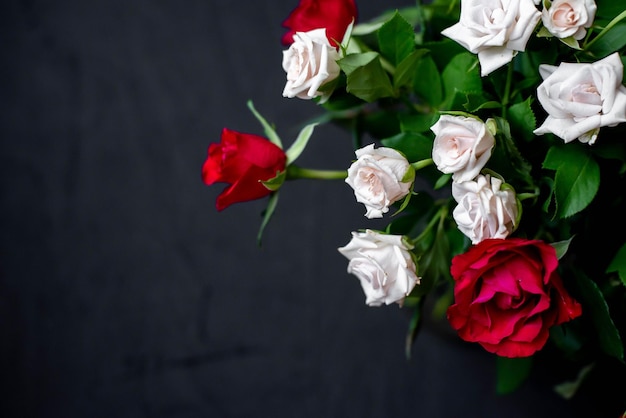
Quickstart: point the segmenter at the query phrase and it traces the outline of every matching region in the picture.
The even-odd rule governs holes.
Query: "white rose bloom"
[[[348,169],[348,175],[345,181],[354,189],[356,200],[366,206],[367,211],[365,215],[369,219],[382,217],[384,213],[388,212],[390,205],[406,196],[410,191],[414,178],[414,174],[407,159],[399,152],[391,148],[382,147],[375,149],[373,143],[355,151],[357,159]]]
[[[542,12],[542,21],[545,28],[554,36],[560,38],[572,37],[577,40],[584,38],[586,34],[586,28],[590,27],[594,20],[597,7],[594,0],[556,0],[551,3],[549,8],[544,8]]]
[[[488,238],[505,238],[515,230],[518,214],[518,208],[516,196],[512,189],[500,189],[503,183],[500,179],[486,175],[480,175],[473,181],[452,183],[452,195],[458,204],[453,211],[453,217],[460,231],[468,237],[474,245]]]
[[[431,128],[435,135],[432,153],[433,162],[442,173],[452,173],[453,181],[468,181],[476,177],[489,159],[495,143],[494,137],[483,122],[474,118],[458,116],[442,115],[439,119]]]
[[[617,52],[595,63],[561,63],[558,67],[549,65],[540,65],[539,70],[541,75],[544,80],[537,90],[537,97],[542,106],[549,115],[541,126],[533,132],[538,135],[552,133],[563,139],[566,143],[577,139],[581,142],[591,144],[595,142],[600,126],[613,126],[626,121],[626,87],[622,86],[623,70],[623,65]]]
[[[297,32],[293,37],[294,41],[289,48],[283,52],[282,65],[287,74],[287,81],[282,96],[290,98],[297,97],[303,99],[309,99],[323,95],[318,90],[320,86],[338,77],[341,71],[337,62],[340,58],[340,54],[329,42],[325,34],[326,30],[322,28],[304,32]]]
[[[532,0],[461,0],[460,22],[442,31],[443,35],[453,39],[471,52],[477,54],[481,65],[481,75],[485,76],[510,62],[518,51],[525,51],[527,42],[541,17],[541,13],[536,7]]]
[[[403,304],[405,298],[420,280],[416,273],[417,268],[410,252],[412,246],[406,242],[403,236],[383,234],[370,230],[363,232],[352,232],[352,240],[345,246],[337,250],[349,260],[348,273],[353,274],[359,279],[366,297],[366,304],[370,306],[379,306],[384,303],[388,305],[394,303]]]

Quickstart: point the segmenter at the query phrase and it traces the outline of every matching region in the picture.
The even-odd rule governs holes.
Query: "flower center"
[[[566,3],[557,8],[554,12],[552,18],[553,22],[558,26],[563,27],[571,27],[576,25],[579,19],[578,13],[568,4]]]
[[[590,83],[584,83],[575,87],[572,91],[572,101],[574,102],[602,106],[602,98],[597,88],[594,84]]]

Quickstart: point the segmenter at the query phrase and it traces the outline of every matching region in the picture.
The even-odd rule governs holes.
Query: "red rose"
[[[357,18],[357,9],[354,0],[301,0],[299,4],[291,13],[282,25],[290,30],[282,38],[283,45],[289,45],[293,43],[293,35],[297,32],[306,32],[315,29],[326,28],[326,34],[328,39],[331,44],[337,47],[342,40],[346,30],[351,22]]]
[[[208,156],[203,165],[202,172],[203,181],[208,185],[218,182],[231,183],[217,198],[216,207],[219,212],[234,203],[257,199],[272,193],[261,182],[273,178],[286,167],[286,156],[282,149],[265,138],[256,135],[237,132],[224,128],[222,132],[221,143],[212,143],[208,149]]]
[[[540,240],[510,239],[487,239],[473,246],[466,253],[453,257],[451,273],[455,281],[455,303],[448,308],[447,314],[449,322],[463,340],[480,344],[488,351],[504,357],[528,357],[544,346],[549,336],[549,328],[577,317],[581,314],[581,305],[568,294],[557,272],[558,261],[554,248]]]

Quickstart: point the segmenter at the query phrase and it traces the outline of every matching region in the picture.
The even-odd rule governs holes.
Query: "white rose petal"
[[[337,62],[341,57],[335,48],[331,46],[325,34],[326,30],[322,28],[306,32],[297,32],[293,37],[294,41],[288,50],[283,51],[282,65],[287,74],[287,80],[282,96],[290,98],[297,97],[303,99],[310,99],[324,95],[317,90],[324,84],[337,78],[340,73],[340,69]]]
[[[594,20],[597,7],[594,0],[554,0],[551,4],[549,8],[544,8],[542,12],[542,21],[545,28],[554,36],[560,38],[572,37],[577,40],[583,39],[586,34],[586,29],[592,25]]]
[[[453,211],[453,217],[460,231],[476,244],[487,238],[506,238],[515,229],[518,212],[517,200],[513,190],[501,188],[503,182],[499,179],[488,175],[479,175],[475,181],[461,182],[452,182],[452,195],[458,204]]]
[[[599,128],[605,126],[613,126],[626,121],[626,87],[622,86],[623,70],[623,65],[617,52],[595,63],[561,63],[558,67],[547,65],[540,65],[540,74],[544,80],[537,90],[537,97],[542,106],[549,115],[541,126],[533,132],[538,135],[553,133],[568,143],[575,139],[591,144],[595,142]]]
[[[495,143],[494,137],[483,122],[473,118],[460,116],[442,115],[431,129],[435,134],[432,153],[433,162],[442,173],[452,173],[454,181],[468,181],[476,177],[489,159]]]
[[[460,44],[473,53],[478,54],[481,67],[481,75],[485,76],[510,62],[518,51],[524,51],[527,43],[541,17],[541,13],[535,6],[532,0],[461,0],[461,7],[460,22],[442,31],[443,35],[452,39]]]
[[[349,260],[348,273],[353,274],[359,279],[366,297],[366,305],[373,306],[388,305],[394,303],[402,304],[405,298],[420,281],[416,273],[416,265],[410,252],[412,248],[405,240],[403,236],[383,234],[370,230],[363,232],[352,232],[352,239],[347,245],[337,250]]]
[[[406,178],[410,168],[410,164],[402,154],[391,148],[382,147],[375,149],[373,143],[360,149],[355,152],[357,159],[348,169],[348,175],[345,181],[354,189],[356,200],[366,206],[367,211],[365,216],[369,218],[379,218],[388,212],[390,205],[406,196],[410,191],[414,179],[410,175]]]

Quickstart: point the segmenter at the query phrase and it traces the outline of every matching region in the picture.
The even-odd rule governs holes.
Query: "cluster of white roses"
[[[458,204],[452,214],[459,229],[475,244],[487,238],[506,238],[514,229],[517,224],[518,214],[518,201],[512,187],[504,185],[503,179],[488,174],[484,175],[479,173],[490,157],[495,143],[495,123],[488,119],[487,124],[476,118],[461,116],[442,115],[431,129],[435,134],[432,154],[435,165],[441,172],[452,175],[452,195]]]
[[[352,239],[348,245],[338,250],[349,259],[348,272],[357,276],[366,295],[366,303],[372,307],[396,302],[401,304],[420,279],[417,275],[417,264],[411,251],[413,247],[403,236],[380,233],[369,229],[364,232],[352,232]],[[367,210],[365,216],[370,219],[383,217],[389,210],[389,206],[405,198],[410,192],[415,176],[415,170],[401,153],[394,149],[386,147],[374,148],[374,143],[355,151],[357,159],[350,167],[345,181],[353,188],[357,201],[364,204]]]
[[[471,52],[477,54],[481,65],[481,74],[485,76],[510,62],[517,53],[525,50],[528,41],[540,20],[543,24],[542,36],[554,36],[569,44],[578,46],[577,41],[583,38],[593,22],[597,6],[593,0],[544,0],[542,12],[535,7],[542,1],[522,0],[462,0],[460,19],[458,23],[444,30],[442,34],[454,40]]]
[[[473,53],[477,54],[481,67],[481,75],[485,76],[510,62],[517,53],[524,50],[539,21],[543,24],[537,35],[557,38],[573,48],[579,48],[578,41],[585,37],[587,30],[593,23],[597,7],[594,0],[544,0],[541,12],[535,7],[542,1],[522,0],[462,0],[460,22],[444,30],[442,34],[454,40]],[[542,126],[535,130],[535,134],[553,133],[567,142],[577,139],[584,143],[594,144],[601,126],[613,126],[626,120],[626,88],[622,85],[623,65],[618,54],[614,54],[595,63],[561,63],[558,67],[542,64],[539,69],[544,80],[537,91],[538,99],[549,115]]]
[[[432,152],[432,161],[441,172],[452,175],[452,196],[457,204],[453,212],[453,217],[460,231],[475,244],[489,238],[507,238],[520,222],[521,206],[513,187],[496,173],[482,173],[495,145],[496,123],[492,120],[483,121],[474,117],[443,114],[431,128],[435,136]],[[518,52],[524,51],[527,43],[541,20],[542,26],[536,35],[554,37],[575,48],[593,23],[597,7],[593,0],[462,0],[460,22],[442,31],[443,35],[457,42],[478,56],[482,77],[511,62]],[[538,135],[552,133],[569,143],[575,139],[591,145],[596,141],[600,127],[626,122],[626,87],[622,86],[623,66],[620,56],[616,53],[594,63],[562,63],[558,66],[541,65],[539,71],[543,81],[537,91],[537,98],[549,116],[534,133]],[[366,295],[366,303],[371,306],[395,303],[401,304],[420,280],[412,245],[405,237],[368,230],[352,233],[352,241],[338,250],[349,259],[348,271],[358,277]],[[392,204],[407,197],[411,192],[416,170],[399,151],[384,147],[376,148],[371,144],[356,151],[356,159],[349,169],[346,181],[354,190],[357,201],[365,205],[367,218],[382,218]],[[288,74],[283,96],[307,99],[319,97],[324,101],[330,93],[320,91],[320,87],[338,77],[340,69],[337,63],[343,54],[329,43],[324,28],[298,33],[294,37],[294,42],[283,54],[283,68]]]

